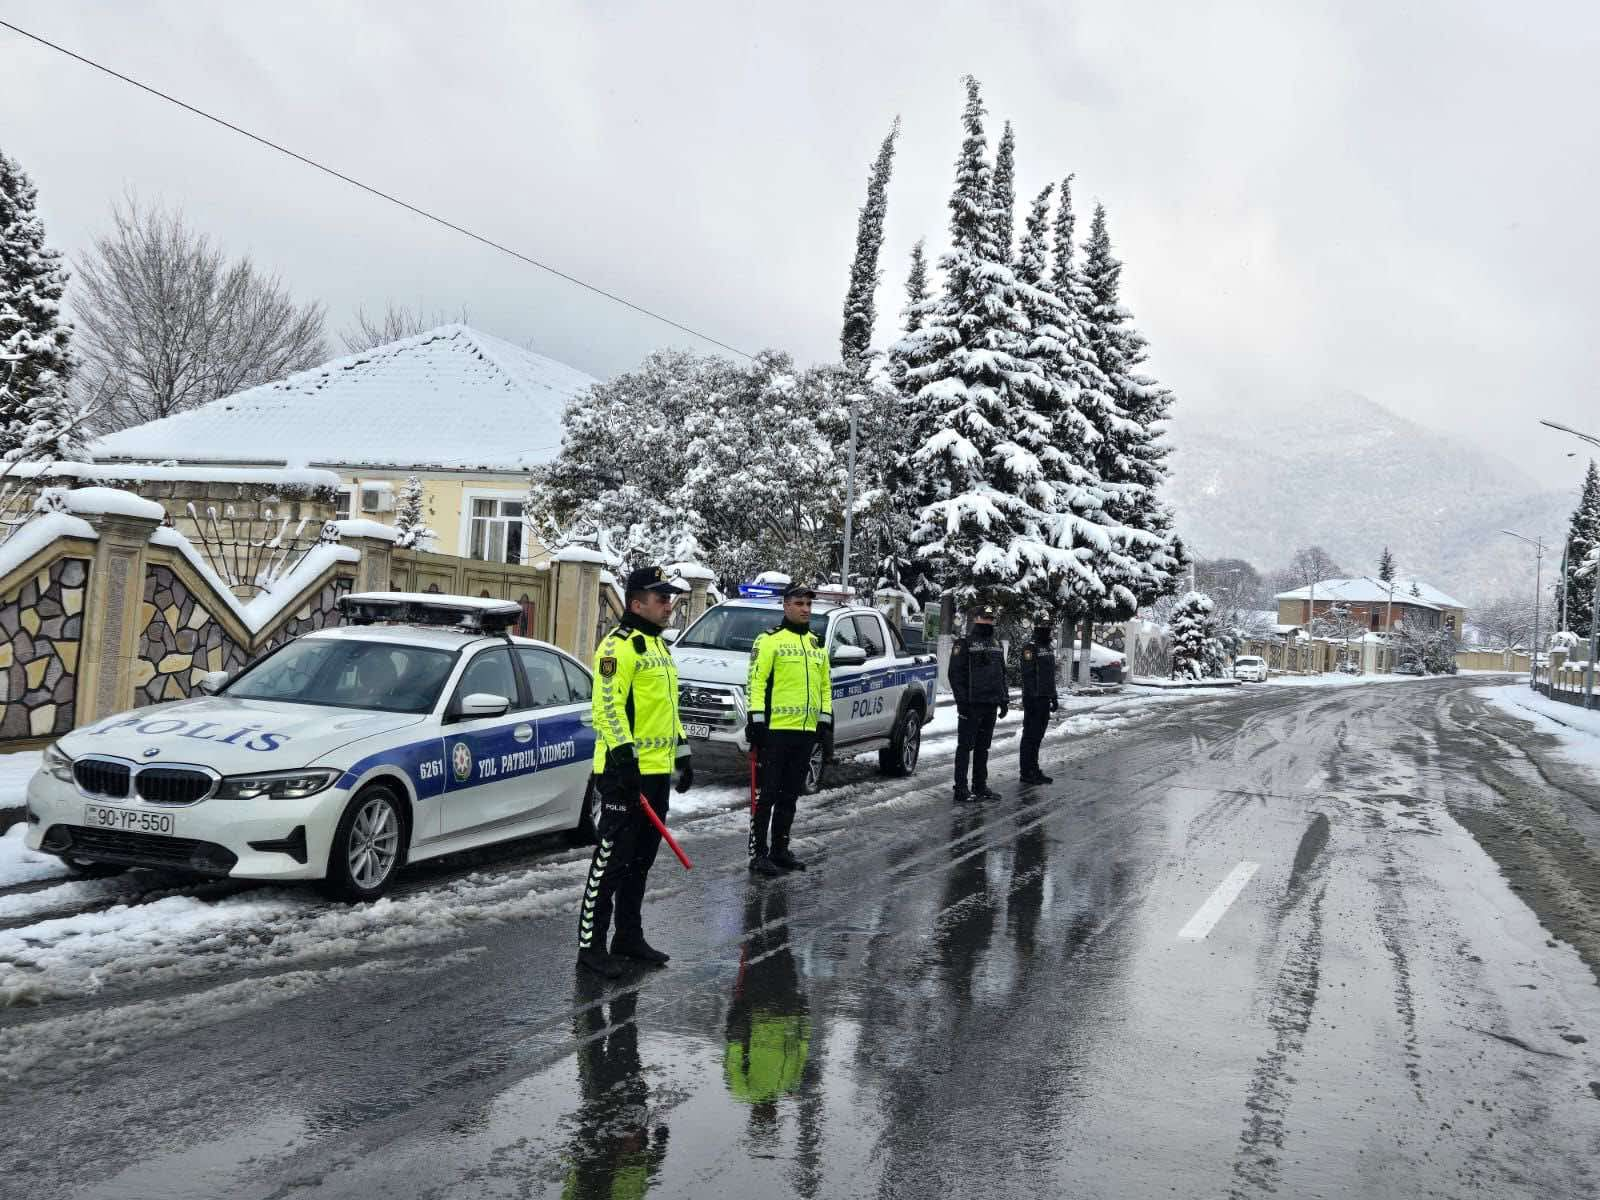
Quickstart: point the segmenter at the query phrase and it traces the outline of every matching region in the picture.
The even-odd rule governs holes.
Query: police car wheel
[[[921,733],[921,714],[916,708],[907,708],[900,714],[891,737],[891,744],[879,752],[879,762],[880,772],[891,777],[902,777],[914,774],[920,753]]]
[[[404,827],[398,798],[386,784],[375,784],[364,789],[349,802],[336,830],[330,852],[325,882],[326,890],[336,897],[351,901],[375,900],[386,891],[397,870],[400,859]]]
[[[803,789],[803,794],[810,795],[818,793],[822,788],[826,770],[826,748],[820,737],[812,749]]]

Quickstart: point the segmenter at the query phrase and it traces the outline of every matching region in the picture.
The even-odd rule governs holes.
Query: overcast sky
[[[1570,484],[1569,442],[1534,423],[1539,415],[1600,432],[1596,401],[1600,4],[1503,2],[941,3],[462,2],[161,3],[0,0],[0,16],[741,348],[785,347],[806,363],[836,355],[841,302],[868,165],[895,114],[905,123],[890,196],[878,341],[897,317],[909,247],[921,235],[942,249],[965,72],[983,81],[993,144],[1006,117],[1016,124],[1020,196],[1073,171],[1081,210],[1106,202],[1131,304],[1163,377],[1190,411],[1230,404],[1300,409],[1313,421],[1319,397],[1346,388],[1519,460],[1547,484]],[[324,301],[335,333],[362,303],[469,309],[474,324],[602,376],[685,337],[369,197],[0,29],[0,146],[34,176],[52,243],[75,255],[105,226],[110,202],[125,189],[182,206],[195,225],[282,276],[298,297]]]

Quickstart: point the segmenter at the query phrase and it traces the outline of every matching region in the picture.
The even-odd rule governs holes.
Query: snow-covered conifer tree
[[[1010,262],[1014,240],[1015,178],[1015,141],[1012,126],[1008,120],[1005,125],[997,150],[992,189],[993,236],[997,255],[1001,262]]]
[[[922,327],[906,337],[897,351],[906,357],[911,426],[910,482],[915,486],[917,520],[910,539],[913,556],[927,566],[930,576],[960,604],[984,595],[1014,607],[1071,557],[1047,543],[1038,501],[1049,494],[1038,455],[1018,440],[1018,432],[1034,428],[1029,396],[1035,391],[1017,280],[998,248],[991,168],[987,161],[979,83],[969,77],[963,123],[966,135],[957,158],[955,185],[949,202],[951,247],[941,259],[945,289]]]
[[[62,318],[62,298],[68,276],[61,265],[59,252],[47,246],[42,223],[36,211],[36,187],[15,161],[0,153],[0,459],[84,457],[76,412],[68,397],[70,327]]]
[[[904,313],[904,330],[908,333],[914,332],[921,327],[924,318],[923,309],[929,297],[925,248],[925,239],[919,239],[912,248],[911,263],[905,287],[907,303]]]
[[[1378,579],[1384,583],[1392,583],[1395,577],[1396,567],[1394,557],[1386,545],[1382,552],[1378,569]]]
[[[1206,642],[1210,634],[1209,626],[1213,605],[1209,597],[1199,592],[1190,592],[1181,598],[1173,609],[1170,626],[1173,642],[1172,678],[1203,678],[1206,662]]]
[[[1098,204],[1092,220],[1082,277],[1091,302],[1086,317],[1091,341],[1115,411],[1107,422],[1111,434],[1099,445],[1098,471],[1107,489],[1109,509],[1120,524],[1152,536],[1135,550],[1141,569],[1135,577],[1121,581],[1140,604],[1175,590],[1185,560],[1173,532],[1172,514],[1157,493],[1167,474],[1164,428],[1173,396],[1139,369],[1146,360],[1146,339],[1131,325],[1131,316],[1120,303],[1121,262],[1113,255],[1104,205]],[[1125,601],[1099,615],[1107,619],[1130,615],[1134,608]]]
[[[879,257],[883,239],[887,202],[887,191],[900,124],[898,115],[878,152],[869,176],[866,201],[859,213],[856,249],[844,306],[841,340],[841,360],[847,364],[859,362],[866,354],[870,346],[876,319],[875,297],[880,278]]]
[[[1588,466],[1578,503],[1572,514],[1569,532],[1567,593],[1566,597],[1567,629],[1585,638],[1589,637],[1595,584],[1595,572],[1578,570],[1593,550],[1600,546],[1600,475],[1592,459]],[[1559,579],[1556,584],[1557,602],[1559,606],[1561,585]]]
[[[427,523],[426,503],[423,486],[419,478],[414,475],[407,478],[400,492],[397,503],[395,523],[398,545],[424,550],[428,549],[437,536]]]

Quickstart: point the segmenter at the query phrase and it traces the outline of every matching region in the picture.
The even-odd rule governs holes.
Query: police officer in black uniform
[[[1032,640],[1023,647],[1021,654],[1021,693],[1023,713],[1023,726],[1020,745],[1021,781],[1026,784],[1050,783],[1054,781],[1040,769],[1038,755],[1050,713],[1059,709],[1059,699],[1057,691],[1055,654],[1052,642],[1053,628],[1048,618],[1042,616],[1035,625]]]
[[[954,641],[948,669],[948,682],[958,711],[958,735],[955,762],[954,796],[958,802],[970,798],[994,800],[1002,798],[987,786],[988,752],[997,719],[1009,711],[1009,696],[1003,650],[994,637],[996,613],[994,605],[983,605],[973,610],[969,636]],[[972,787],[967,789],[970,758]]]

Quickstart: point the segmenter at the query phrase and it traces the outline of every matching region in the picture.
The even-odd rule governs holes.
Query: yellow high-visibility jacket
[[[781,624],[757,637],[751,651],[747,694],[751,720],[772,730],[815,731],[832,729],[831,679],[827,652],[820,639],[810,630],[800,633]]]
[[[593,768],[596,773],[604,771],[608,751],[632,743],[641,775],[671,774],[677,757],[690,753],[678,710],[678,675],[667,643],[657,634],[648,634],[625,620],[602,640],[595,653],[592,710],[596,739]]]

